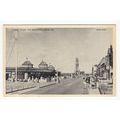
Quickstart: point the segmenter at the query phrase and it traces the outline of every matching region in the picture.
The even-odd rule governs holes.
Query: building
[[[6,80],[13,79],[11,80],[15,81],[17,77],[18,82],[20,80],[29,80],[27,79],[32,80],[37,78],[38,79],[40,79],[41,77],[45,78],[55,76],[56,72],[55,67],[51,65],[49,65],[45,62],[42,60],[38,66],[38,68],[33,67],[33,64],[28,60],[27,60],[19,67],[17,67],[17,71],[15,67],[6,67]],[[16,74],[17,72],[17,76],[16,78]]]
[[[73,78],[73,73],[61,73],[61,77],[66,78]]]
[[[107,55],[101,59],[101,60],[99,64],[94,66],[92,69],[92,74],[95,75],[96,75],[100,78],[98,79],[107,80],[112,80],[113,78],[112,79],[113,75],[113,52],[112,47],[111,45],[109,49],[108,47]]]
[[[81,77],[80,76],[79,63],[79,59],[77,57],[75,60],[75,72],[74,76],[77,78]]]
[[[85,72],[84,71],[80,71],[80,76],[84,76],[85,74]]]
[[[75,72],[77,76],[79,73],[79,60],[80,59],[76,58],[75,63]]]
[[[107,80],[108,79],[110,79],[110,68],[108,67],[110,67],[108,63],[109,63],[109,61],[108,56],[104,56],[106,57],[103,57],[97,67],[97,69],[96,74],[100,77]]]

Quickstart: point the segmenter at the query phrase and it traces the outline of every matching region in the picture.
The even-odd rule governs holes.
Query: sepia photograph
[[[50,95],[54,96],[59,95],[67,96],[65,95],[92,96],[113,96],[116,94],[115,89],[116,89],[115,76],[115,68],[116,70],[115,61],[115,34],[116,24],[85,24],[68,24],[64,25],[60,24],[51,24],[53,25],[45,24],[41,25],[33,24],[29,25],[25,24],[5,24],[3,30],[4,28],[4,91],[4,95],[15,95],[25,96],[42,95]]]

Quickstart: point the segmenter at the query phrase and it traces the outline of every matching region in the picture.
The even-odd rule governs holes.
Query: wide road
[[[80,79],[65,79],[61,80],[61,81],[60,83],[56,83],[56,84],[41,88],[39,88],[35,90],[24,93],[25,94],[88,94],[88,89],[85,85],[82,79],[78,78]]]

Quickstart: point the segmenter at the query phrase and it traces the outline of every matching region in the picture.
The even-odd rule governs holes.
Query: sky
[[[20,65],[28,58],[34,66],[34,67],[38,67],[38,66],[42,60],[49,64],[55,66],[56,70],[58,70],[62,72],[74,72],[75,70],[75,59],[78,58],[79,60],[79,69],[80,71],[84,71],[87,73],[91,73],[92,69],[92,66],[99,63],[102,58],[103,57],[107,55],[107,50],[110,46],[112,42],[112,29],[110,28],[103,29],[89,28],[49,28],[25,29],[19,29],[17,34],[16,34],[14,29],[10,28],[7,28],[6,35],[6,60],[7,66],[12,67],[10,66],[15,67],[16,65],[16,52],[18,56],[18,66],[22,66]],[[16,41],[15,39],[16,36]],[[17,52],[16,51],[17,48]]]

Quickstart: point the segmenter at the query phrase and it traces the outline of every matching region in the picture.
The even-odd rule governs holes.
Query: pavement
[[[88,88],[85,86],[82,79],[73,79],[69,78],[71,79],[62,79],[61,82],[56,84],[41,88],[36,89],[31,91],[25,92],[22,94],[33,94],[31,95],[38,94],[43,94],[41,95],[46,94],[57,94],[62,95],[66,94],[64,95],[75,94],[73,95],[78,94],[89,94]]]
[[[107,84],[103,83],[105,84],[101,83],[100,82],[99,87],[100,94],[113,94],[113,84],[111,84],[105,83]]]
[[[35,84],[31,83],[23,83],[25,84],[21,83],[20,84],[18,83],[14,83],[14,85],[15,89],[11,92],[7,92],[10,94],[23,94],[27,95],[27,94],[33,95],[37,94],[36,95],[40,94],[38,95],[43,94],[41,95],[48,94],[46,95],[51,94],[57,94],[57,95],[59,94],[64,95],[68,94],[69,96],[69,94],[80,95],[80,94],[85,95],[89,94],[90,95],[99,95],[101,94],[99,89],[97,88],[91,88],[88,83],[84,82],[85,81],[81,78],[71,78],[67,79],[62,79],[60,82],[60,83],[54,81],[50,82],[34,83]],[[20,90],[18,86],[18,84],[20,86],[21,84],[22,88]]]
[[[7,94],[23,94],[23,93],[35,90],[39,88],[47,87],[47,86],[56,84],[56,82],[54,81],[50,81],[52,82],[46,82],[38,83],[28,82],[22,83],[24,82],[20,83],[22,82],[17,82],[12,84],[12,89],[10,85],[7,86]]]
[[[94,95],[100,95],[100,92],[98,88],[89,88],[89,94]]]
[[[98,88],[92,88],[88,83],[84,82],[85,86],[88,90],[90,95],[99,95],[100,93]]]

